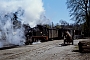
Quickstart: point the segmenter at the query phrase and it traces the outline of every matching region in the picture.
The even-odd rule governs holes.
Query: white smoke
[[[17,11],[19,9],[17,8],[22,8],[24,11],[24,15],[20,18],[22,18],[22,22],[27,24],[28,22],[30,26],[33,27],[37,24],[39,24],[36,22],[40,21],[40,16],[45,13],[45,10],[44,9],[42,0],[0,0],[0,11],[3,11],[4,13],[4,14]]]
[[[4,44],[3,41],[6,40],[6,42],[17,45],[21,45],[24,44],[25,40],[24,37],[25,39],[24,35],[24,31],[23,27],[20,28],[15,30],[11,27],[13,26],[12,23],[11,18],[13,18],[13,13],[17,12],[17,10],[19,15],[17,16],[19,17],[18,20],[21,21],[21,24],[25,23],[23,24],[28,24],[32,27],[36,26],[37,24],[41,22],[41,23],[44,22],[45,24],[45,18],[44,20],[42,19],[41,18],[41,17],[45,12],[43,5],[43,4],[42,0],[0,0],[0,28],[1,26],[0,31],[0,46],[1,48]],[[5,18],[5,15],[8,15],[10,17]],[[48,21],[50,20],[46,20],[46,24]],[[20,13],[19,11],[20,9]]]
[[[0,31],[0,47],[4,47],[2,46],[11,44],[18,45],[23,45],[25,43],[24,30],[22,26],[22,23],[20,27],[21,28],[16,28],[12,27],[14,26],[12,21],[14,21],[10,19],[13,18],[13,14],[7,14],[7,18],[3,13],[4,16],[0,15],[0,28],[1,26]]]

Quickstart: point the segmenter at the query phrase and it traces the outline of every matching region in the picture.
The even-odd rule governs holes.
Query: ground
[[[22,46],[15,48],[10,49],[0,50],[0,60],[90,60],[90,53],[79,53],[78,50],[78,42],[82,40],[88,40],[86,39],[77,39],[79,40],[74,40],[74,45],[62,46],[61,45],[63,42],[63,40],[56,40],[45,42],[32,45]]]

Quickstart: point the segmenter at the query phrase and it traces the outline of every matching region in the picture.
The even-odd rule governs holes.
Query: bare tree
[[[59,21],[61,25],[68,25],[69,23],[68,22],[64,20],[61,20]]]
[[[89,11],[90,13],[89,7],[88,0],[67,0],[67,8],[70,9],[70,15],[72,18],[71,19],[75,21],[77,22],[75,23],[82,23],[83,21],[84,25],[84,30],[88,32],[90,32],[90,18]],[[88,35],[89,35],[89,34],[88,33]]]
[[[67,0],[67,8],[70,9],[70,16],[72,16],[72,19],[76,21],[77,23],[81,22],[86,21],[86,16],[87,18],[89,14],[88,13],[88,1],[84,0]]]

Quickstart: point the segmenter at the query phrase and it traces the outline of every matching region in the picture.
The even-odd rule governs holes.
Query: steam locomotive
[[[37,25],[36,27],[32,28],[30,28],[30,27],[26,25],[27,26],[23,26],[25,27],[25,32],[26,42],[25,43],[26,45],[31,44],[34,42],[37,42],[39,40],[42,42],[49,41],[50,40],[57,39],[59,35],[58,33],[58,29],[49,29],[41,25]]]

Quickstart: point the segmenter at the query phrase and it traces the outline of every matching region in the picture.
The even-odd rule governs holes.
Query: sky
[[[45,13],[46,17],[50,19],[54,24],[59,23],[60,20],[64,20],[68,22],[69,23],[73,23],[75,22],[69,19],[71,19],[69,13],[69,9],[67,9],[66,1],[68,0],[42,0],[44,5],[43,4],[45,11]]]

